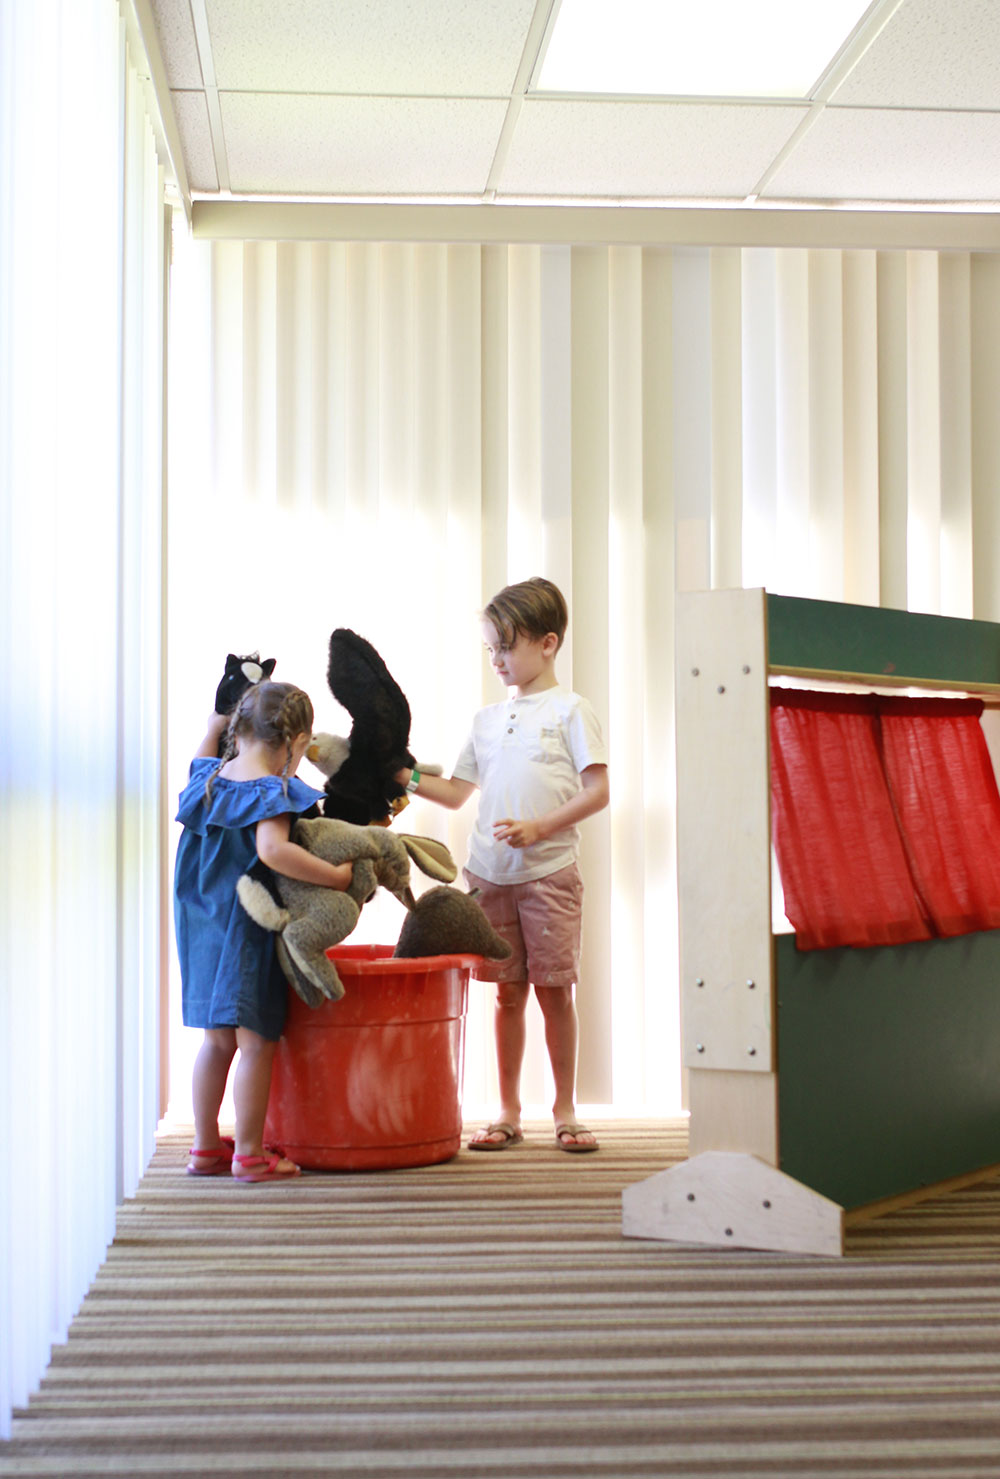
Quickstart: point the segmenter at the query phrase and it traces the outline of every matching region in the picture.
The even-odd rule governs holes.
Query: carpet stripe
[[[574,1158],[554,1151],[550,1126],[531,1125],[526,1145],[496,1157],[463,1153],[445,1165],[398,1172],[313,1175],[284,1186],[252,1188],[183,1176],[187,1136],[164,1136],[135,1200],[120,1210],[115,1243],[43,1384],[0,1449],[0,1475],[357,1475],[372,1479],[587,1479],[704,1476],[950,1479],[1000,1476],[1000,1183],[989,1182],[849,1228],[843,1261],[622,1239],[621,1189],[684,1157],[687,1127],[681,1122],[599,1124],[600,1154]]]

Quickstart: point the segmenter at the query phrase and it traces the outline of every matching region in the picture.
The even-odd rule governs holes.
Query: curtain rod
[[[933,678],[899,674],[871,674],[803,667],[768,665],[768,677],[782,677],[806,679],[810,681],[879,688],[899,688],[906,687],[962,693],[991,700],[989,707],[1000,706],[1000,683],[982,682],[965,683],[960,679]]]

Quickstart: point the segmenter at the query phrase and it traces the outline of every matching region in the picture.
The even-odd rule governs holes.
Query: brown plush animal
[[[478,889],[467,893],[455,888],[440,886],[426,891],[409,906],[394,953],[395,958],[408,958],[460,954],[474,954],[496,960],[508,959],[513,949],[493,928],[477,901]]]

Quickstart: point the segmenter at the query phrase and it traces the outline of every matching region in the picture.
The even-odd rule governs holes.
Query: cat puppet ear
[[[261,661],[258,652],[241,656],[231,653],[227,655],[223,676],[217,688],[215,700],[215,711],[220,714],[231,714],[248,688],[270,677],[276,665],[275,657]]]

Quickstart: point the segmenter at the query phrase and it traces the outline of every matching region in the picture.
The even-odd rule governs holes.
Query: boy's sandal
[[[217,1147],[202,1149],[192,1147],[189,1152],[189,1163],[186,1169],[188,1175],[197,1176],[210,1176],[229,1173],[235,1149],[234,1139],[222,1136]]]
[[[555,1140],[557,1148],[568,1153],[587,1153],[596,1151],[599,1147],[597,1142],[592,1133],[585,1125],[578,1123],[563,1123],[556,1126],[555,1133]],[[583,1135],[591,1136],[590,1143],[580,1143],[578,1138]]]
[[[278,1153],[266,1153],[262,1155],[246,1155],[234,1154],[232,1160],[232,1175],[234,1179],[244,1183],[254,1183],[293,1179],[301,1174],[299,1167]],[[291,1169],[283,1170],[277,1169],[282,1165],[286,1165]]]
[[[524,1137],[522,1131],[508,1122],[493,1122],[475,1133],[468,1143],[468,1149],[475,1151],[492,1152],[505,1150],[522,1142]],[[499,1137],[493,1139],[487,1138],[491,1136]]]

